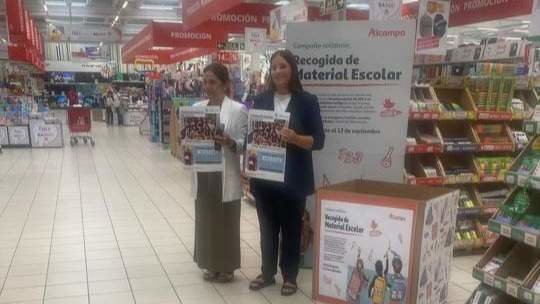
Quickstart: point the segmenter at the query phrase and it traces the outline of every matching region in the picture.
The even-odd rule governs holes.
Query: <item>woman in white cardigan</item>
[[[244,139],[247,131],[248,112],[243,105],[228,98],[227,96],[230,86],[229,72],[225,66],[216,62],[207,66],[204,70],[204,78],[203,87],[209,99],[194,106],[217,106],[221,107],[220,116],[220,122],[223,127],[223,136],[216,136],[216,142],[222,146],[224,157],[224,172],[195,172],[194,181],[196,186],[195,215],[195,239],[194,260],[204,272],[203,278],[208,281],[225,283],[234,280],[234,271],[240,267],[240,202],[242,195],[242,186],[240,180],[240,156],[243,150]]]

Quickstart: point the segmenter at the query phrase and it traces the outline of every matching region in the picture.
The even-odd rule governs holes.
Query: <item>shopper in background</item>
[[[274,277],[277,272],[278,252],[281,250],[280,265],[284,283],[281,289],[281,294],[285,296],[292,295],[297,291],[297,277],[299,269],[302,220],[306,203],[306,197],[314,193],[314,181],[312,157],[312,151],[323,149],[325,136],[317,97],[303,90],[298,73],[298,69],[294,56],[290,51],[283,50],[275,52],[271,58],[269,89],[254,99],[254,109],[286,112],[290,113],[289,127],[282,130],[281,139],[287,143],[285,178],[283,183],[254,179],[250,180],[250,187],[256,201],[256,207],[260,225],[262,264],[262,273],[250,283],[250,290],[258,290],[275,283]],[[281,233],[281,249],[280,249],[280,231]]]
[[[243,145],[247,130],[247,112],[243,105],[228,98],[230,82],[229,73],[225,65],[214,63],[207,66],[204,70],[204,77],[203,88],[209,99],[199,103],[194,106],[217,106],[221,108],[220,115],[220,122],[222,126],[222,136],[216,136],[216,142],[221,145],[224,155],[224,172],[196,172],[193,177],[196,184],[195,219],[195,239],[194,260],[201,269],[205,270],[203,277],[205,280],[224,283],[234,280],[234,271],[240,267],[240,201],[242,194],[242,188],[240,180],[240,156],[243,150]]]
[[[116,112],[118,124],[119,126],[123,125],[123,120],[122,111],[121,102],[120,98],[116,92],[114,93],[113,94],[113,107],[115,114]]]
[[[106,114],[106,121],[107,125],[113,125],[113,110],[114,98],[113,93],[112,91],[108,91],[105,102]]]

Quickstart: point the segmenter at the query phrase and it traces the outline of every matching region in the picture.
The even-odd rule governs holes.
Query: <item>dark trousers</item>
[[[113,111],[111,107],[106,107],[106,120],[107,124],[112,125],[114,120],[113,119]]]
[[[280,255],[280,267],[284,280],[292,282],[296,282],[299,269],[300,257],[300,248],[302,225],[302,218],[306,203],[306,197],[293,197],[288,192],[283,189],[279,189],[262,187],[258,187],[254,194],[256,199],[256,206],[260,227],[261,250],[262,256],[262,273],[267,280],[272,279],[277,272],[278,255]],[[280,232],[281,234],[281,252],[280,249]]]
[[[121,112],[122,112],[120,108],[117,108],[116,111],[118,119],[118,125],[123,125],[123,117]]]

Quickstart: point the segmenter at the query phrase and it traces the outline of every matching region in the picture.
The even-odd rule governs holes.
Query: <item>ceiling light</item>
[[[113,23],[116,23],[118,21],[119,17],[119,15],[116,15],[113,21]]]
[[[48,8],[46,4],[43,4],[43,7],[46,12],[48,12]]]
[[[127,0],[123,3],[122,8],[123,9],[125,9],[128,5],[128,1]]]
[[[157,5],[142,5],[141,4],[140,9],[153,10],[170,10],[170,11],[174,10],[174,7],[169,6]]]
[[[522,20],[521,22],[524,23],[529,24],[532,22],[528,20]]]
[[[284,0],[280,1],[279,1],[274,4],[276,5],[286,5],[290,4],[290,1]]]
[[[496,28],[484,27],[479,27],[476,29],[483,31],[491,31],[496,32],[500,30]]]
[[[170,23],[175,23],[182,24],[182,21],[175,19],[154,19],[153,22]]]
[[[86,2],[71,2],[71,6],[74,7],[86,7]]]
[[[403,0],[403,4],[405,4],[413,2],[418,2],[418,0]]]
[[[45,5],[52,6],[66,6],[66,2],[64,1],[47,1],[46,0]]]
[[[356,3],[354,4],[348,4],[347,7],[348,8],[362,10],[369,10],[370,7],[369,4],[361,3]]]
[[[505,37],[505,40],[511,40],[520,41],[523,39],[519,37]]]
[[[528,35],[529,31],[530,30],[518,29],[514,29],[513,32],[522,33],[527,33]]]
[[[163,47],[155,46],[150,49],[156,51],[162,50],[160,51],[172,50],[175,48],[171,47]]]
[[[103,46],[103,42],[101,41],[99,44],[100,47]]]
[[[8,41],[4,38],[1,38],[2,43],[6,44],[7,42]]]

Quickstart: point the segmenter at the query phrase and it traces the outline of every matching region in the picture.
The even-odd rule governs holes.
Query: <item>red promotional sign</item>
[[[212,28],[185,30],[182,24],[177,23],[153,22],[153,46],[162,47],[169,47],[180,48],[184,47],[203,48],[216,48],[219,41],[225,41],[228,35],[224,32],[219,30],[219,28]]]
[[[25,9],[24,11],[25,17],[26,37],[26,41],[31,41],[31,31],[30,22],[31,18],[28,10]]]
[[[214,49],[192,48],[179,48],[181,49],[176,49],[172,52],[170,56],[171,60],[173,63],[185,61],[194,58],[210,54],[216,50]]]
[[[252,3],[243,3],[218,15],[214,16],[208,21],[195,28],[200,29],[204,29],[208,27],[212,27],[230,33],[244,33],[246,27],[255,28],[269,28],[269,19],[270,11],[276,7],[276,5]]]
[[[449,21],[449,26],[458,26],[506,18],[531,14],[533,6],[533,0],[452,0]]]
[[[242,0],[181,0],[182,13],[183,13],[182,19],[186,28],[186,29],[190,29],[203,23],[225,11],[226,11],[242,3]]]
[[[236,64],[240,62],[239,55],[237,52],[224,52],[222,51],[217,53],[217,58],[218,62],[225,64]]]
[[[6,10],[6,14],[8,26],[8,32],[10,36],[10,40],[13,42],[19,42],[12,40],[17,40],[11,35],[25,35],[26,31],[25,17],[24,12],[23,4],[23,0],[13,0],[5,2]]]

